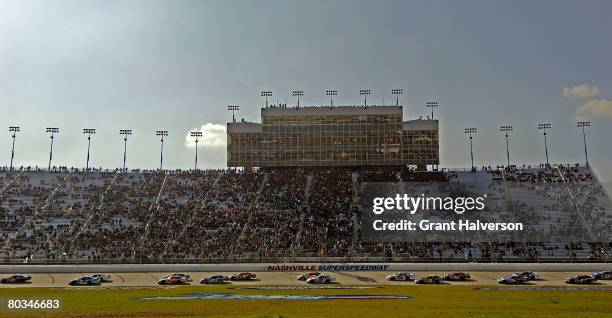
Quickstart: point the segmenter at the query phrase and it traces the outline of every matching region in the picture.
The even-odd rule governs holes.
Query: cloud
[[[580,106],[576,111],[576,115],[580,117],[612,117],[612,100],[606,99],[593,99],[587,101]]]
[[[198,146],[206,148],[213,148],[218,150],[226,146],[226,127],[225,125],[210,123],[206,123],[199,128],[195,128],[186,133],[185,140],[185,146],[189,148],[195,148],[195,139],[189,135],[191,131],[203,131],[203,137],[199,139]]]
[[[584,98],[590,98],[599,96],[599,91],[597,86],[590,86],[587,84],[581,84],[576,86],[568,87],[563,88],[563,96],[567,97]]]

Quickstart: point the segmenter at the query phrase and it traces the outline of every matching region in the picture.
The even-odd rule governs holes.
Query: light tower
[[[333,96],[337,96],[338,92],[337,90],[326,90],[326,96],[330,96],[330,106],[333,107]]]
[[[196,143],[195,152],[195,157],[194,170],[197,170],[198,151],[198,147],[199,137],[200,139],[203,135],[203,132],[201,131],[192,131],[191,133],[190,131],[190,136],[195,138],[195,145]]]
[[[549,160],[547,144],[547,130],[552,128],[550,123],[541,123],[539,124],[538,125],[538,130],[542,130],[543,131],[545,150],[546,161],[547,167],[549,164]]]
[[[292,93],[292,95],[297,97],[297,105],[298,109],[300,105],[300,96],[303,96],[304,94],[305,93],[301,90],[294,90]]]
[[[582,128],[584,145],[584,151],[585,155],[586,165],[589,166],[588,155],[587,149],[587,145],[586,136],[585,127],[589,127],[591,126],[591,122],[589,121],[578,121],[577,123],[577,127],[580,128]]]
[[[510,159],[509,150],[509,133],[513,131],[513,126],[511,125],[504,125],[500,127],[500,132],[506,133],[505,134],[506,144],[507,162],[507,166],[509,169],[510,163],[509,157]]]
[[[266,104],[266,108],[268,108],[268,97],[271,97],[272,95],[272,91],[261,91],[261,96],[264,97],[265,97]]]
[[[48,171],[50,171],[51,167],[52,157],[53,149],[54,135],[58,133],[59,133],[59,128],[51,127],[49,127],[45,129],[47,133],[50,133],[50,154],[49,158]]]
[[[96,133],[96,130],[92,128],[87,128],[83,129],[83,134],[85,134],[89,137],[87,137],[88,142],[86,160],[86,171],[89,171],[90,152],[91,136],[92,135]]]
[[[15,145],[16,133],[20,131],[20,127],[16,126],[9,126],[9,132],[11,132],[13,141],[12,142],[12,148],[11,155],[10,166],[9,170],[12,171],[13,169],[13,163],[14,157]]]
[[[395,95],[396,97],[396,106],[399,106],[399,95],[402,95],[403,93],[403,89],[392,89],[392,95]]]
[[[471,161],[471,167],[472,171],[475,171],[474,161],[473,146],[473,141],[472,143],[473,138],[472,134],[477,134],[477,128],[465,128],[465,134],[468,134],[469,136],[470,149]]]
[[[160,171],[163,171],[163,152],[164,140],[164,136],[168,136],[168,131],[164,130],[157,130],[156,132],[156,136],[160,136],[161,138],[160,157]]]
[[[435,119],[434,118],[434,108],[436,108],[440,105],[437,104],[439,103],[435,101],[433,102],[427,102],[426,105],[427,108],[431,108],[431,120]]]
[[[119,131],[119,134],[124,136],[123,141],[124,139],[124,145],[123,164],[123,170],[121,171],[125,172],[127,171],[126,167],[127,147],[127,143],[128,135],[130,135],[132,134],[132,130],[130,129],[123,129]]]
[[[364,106],[367,106],[367,96],[372,94],[370,89],[363,89],[358,93],[362,96],[364,96]]]
[[[235,122],[236,122],[235,116],[235,112],[239,110],[239,106],[237,105],[228,105],[227,108],[228,111],[232,111],[232,121]]]

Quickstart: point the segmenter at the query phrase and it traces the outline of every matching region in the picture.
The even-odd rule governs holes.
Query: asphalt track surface
[[[194,281],[190,285],[199,285],[200,278],[213,274],[231,275],[237,272],[246,271],[254,272],[257,276],[256,280],[250,281],[228,282],[227,285],[243,286],[264,285],[308,285],[304,282],[297,280],[297,276],[308,271],[267,272],[267,264],[207,264],[203,265],[183,264],[157,264],[153,265],[57,265],[49,266],[27,265],[0,265],[0,276],[4,277],[14,273],[20,273],[32,275],[32,282],[25,284],[0,284],[0,288],[49,287],[67,287],[70,280],[93,273],[110,273],[114,281],[100,285],[106,287],[145,287],[160,286],[156,283],[160,277],[172,273],[189,273]],[[563,282],[566,278],[582,273],[589,274],[594,271],[610,270],[612,264],[512,264],[458,263],[414,264],[396,264],[387,271],[358,271],[324,272],[335,277],[336,281],[333,285],[359,286],[376,285],[415,285],[415,282],[391,282],[386,280],[386,276],[397,271],[407,271],[413,273],[418,277],[432,274],[437,275],[457,271],[470,272],[472,280],[461,282],[445,282],[449,285],[497,285],[497,278],[519,271],[528,270],[539,272],[541,280],[528,282],[526,286],[568,286]],[[602,280],[590,286],[612,287],[612,280]],[[80,286],[75,288],[98,288],[101,286]]]

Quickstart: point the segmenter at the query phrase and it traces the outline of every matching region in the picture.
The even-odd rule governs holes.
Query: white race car
[[[413,281],[415,278],[414,274],[406,272],[398,272],[391,275],[386,276],[386,280],[391,281]]]
[[[91,275],[91,277],[99,279],[101,283],[108,282],[112,282],[113,280],[111,276],[112,275],[106,274],[93,274],[95,275]]]
[[[315,277],[308,278],[306,281],[306,283],[311,284],[327,284],[331,283],[335,281],[335,277],[328,275],[326,275],[322,274]]]
[[[321,275],[321,273],[319,272],[307,272],[309,273],[304,273],[298,276],[296,280],[305,281],[308,279],[312,277],[315,277]]]
[[[222,284],[230,279],[226,276],[215,274],[210,276],[202,278],[200,281],[200,284]]]
[[[182,278],[183,281],[188,282],[192,282],[192,279],[190,275],[189,274],[179,273],[173,273],[175,274],[170,274],[163,277],[161,278],[168,278],[172,277],[174,278],[178,277]]]
[[[85,276],[80,278],[71,280],[69,283],[69,285],[75,286],[80,285],[98,285],[100,282],[101,281],[97,278],[96,278],[89,276]]]

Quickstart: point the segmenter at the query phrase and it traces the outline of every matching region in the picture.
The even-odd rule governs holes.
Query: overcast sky
[[[200,150],[201,167],[225,167],[224,125],[231,117],[226,105],[241,105],[237,117],[259,122],[260,90],[272,90],[274,99],[295,103],[290,91],[297,89],[305,90],[302,104],[317,105],[329,103],[323,91],[337,88],[336,104],[360,104],[359,89],[372,89],[372,103],[390,102],[392,88],[404,88],[405,120],[428,114],[424,103],[435,99],[440,105],[436,115],[441,121],[441,164],[445,167],[468,167],[470,163],[465,127],[478,127],[479,133],[475,139],[476,165],[495,165],[505,163],[504,137],[498,132],[500,124],[515,125],[510,144],[513,163],[537,164],[544,161],[543,139],[536,126],[540,122],[551,122],[550,153],[552,162],[584,162],[582,137],[575,120],[587,119],[593,122],[587,133],[591,161],[603,179],[612,180],[612,66],[611,1],[170,1],[0,1],[0,123],[6,131],[0,139],[0,165],[9,165],[11,141],[8,125],[22,126],[16,142],[16,164],[48,165],[49,139],[44,127],[60,127],[54,150],[54,164],[84,167],[87,138],[81,134],[82,128],[97,128],[92,141],[92,166],[121,167],[123,145],[118,129],[134,129],[128,141],[128,167],[153,168],[159,165],[159,141],[154,130],[169,130],[165,151],[166,168],[191,168],[194,150],[185,137],[191,129],[206,126],[204,145]]]

